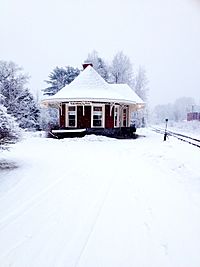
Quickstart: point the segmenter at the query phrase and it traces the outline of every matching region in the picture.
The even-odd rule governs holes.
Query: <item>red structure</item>
[[[108,84],[93,68],[91,64],[85,63],[83,66],[83,70],[75,80],[54,95],[42,100],[44,106],[57,109],[59,116],[58,120],[59,128],[51,128],[52,134],[60,138],[70,136],[78,136],[86,134],[98,134],[110,136],[131,135],[136,128],[132,129],[131,120],[131,113],[144,108],[144,101],[126,84]]]
[[[187,113],[187,121],[194,121],[195,120],[200,121],[200,112],[189,112],[191,113]]]

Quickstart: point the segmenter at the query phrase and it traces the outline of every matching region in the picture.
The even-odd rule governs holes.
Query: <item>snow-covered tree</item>
[[[133,80],[133,74],[132,65],[130,59],[121,51],[114,56],[110,69],[111,74],[110,81],[112,83],[125,83],[131,86],[132,86]]]
[[[0,147],[8,143],[14,142],[18,140],[20,136],[20,129],[18,125],[13,117],[7,113],[7,109],[3,106],[2,102],[4,102],[4,98],[0,93]]]
[[[148,86],[148,80],[146,75],[146,71],[143,66],[142,68],[141,66],[140,66],[137,73],[135,78],[134,81],[134,90],[139,97],[144,101],[147,102],[147,95],[148,89],[147,84]]]
[[[37,129],[39,128],[39,124],[40,110],[33,96],[29,91],[28,89],[24,89],[18,99],[18,111],[12,111],[14,112],[20,127],[26,129]]]
[[[49,85],[47,88],[43,89],[44,95],[46,95],[50,96],[55,94],[61,89],[68,84],[69,84],[79,75],[80,71],[78,68],[74,68],[70,66],[65,66],[67,67],[56,67],[49,75],[49,80],[45,80],[45,82]]]
[[[153,109],[151,120],[152,122],[158,124],[156,123],[161,123],[165,121],[165,119],[169,119],[169,121],[174,121],[174,105],[169,103],[170,104],[160,105],[155,106],[154,111]]]
[[[16,118],[17,123],[23,128],[37,128],[38,126],[39,109],[33,96],[30,92],[25,86],[28,81],[29,77],[21,71],[22,69],[12,62],[0,61],[0,92],[4,97],[4,104],[7,109],[7,113],[11,115]]]
[[[13,62],[0,61],[0,92],[5,98],[5,104],[8,109],[9,109],[11,105],[15,103],[24,88],[24,87],[27,82],[29,77],[26,75],[22,73],[22,69]]]
[[[195,104],[195,102],[193,98],[189,97],[182,97],[175,100],[175,102],[171,104],[171,103],[163,105],[158,105],[154,108],[152,121],[155,123],[160,123],[165,121],[165,119],[169,119],[169,121],[174,121],[176,122],[185,120],[187,117],[187,113],[192,111],[192,108]]]
[[[43,130],[50,130],[48,129],[59,127],[59,122],[58,109],[56,108],[41,108],[40,117],[40,128]]]
[[[145,103],[145,108],[137,112],[140,124],[140,125],[144,127],[149,119],[149,111],[147,95],[148,89],[147,84],[148,86],[148,80],[146,74],[146,72],[144,68],[140,66],[136,75],[133,81],[132,87],[136,93]]]
[[[192,111],[192,107],[195,103],[194,99],[190,97],[183,97],[176,99],[176,100],[174,104],[174,120],[177,121],[181,121],[187,118],[187,113]]]
[[[100,57],[99,56],[97,51],[93,50],[92,52],[88,54],[87,59],[86,58],[85,63],[92,63],[93,67],[105,81],[108,81],[109,79],[109,68],[103,59]]]

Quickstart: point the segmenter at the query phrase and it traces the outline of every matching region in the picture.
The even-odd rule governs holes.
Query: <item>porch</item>
[[[59,129],[53,129],[48,132],[48,137],[60,139],[64,138],[83,137],[86,135],[92,135],[92,134],[96,135],[100,135],[104,136],[109,137],[120,139],[133,139],[137,138],[136,130],[135,126],[129,126],[131,127],[115,128],[93,128],[73,129],[69,128]]]
[[[130,127],[130,114],[131,112],[130,105],[122,105],[114,103],[99,103],[95,102],[87,103],[83,103],[79,102],[79,103],[70,102],[68,103],[61,103],[59,106],[59,126],[61,129],[66,128],[76,129],[103,128],[109,129],[111,128]]]

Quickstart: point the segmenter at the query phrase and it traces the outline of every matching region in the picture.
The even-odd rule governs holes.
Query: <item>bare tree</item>
[[[125,83],[131,86],[133,82],[133,74],[132,65],[130,59],[121,51],[114,56],[112,63],[110,67],[111,77],[110,82],[113,83]]]
[[[87,59],[86,58],[85,63],[92,63],[93,67],[105,81],[108,81],[109,79],[109,68],[107,64],[105,62],[103,58],[102,60],[101,56],[100,58],[97,51],[93,50],[92,52],[88,54]]]
[[[146,69],[145,71],[144,67],[140,66],[138,70],[137,74],[134,81],[134,90],[137,94],[143,101],[147,102],[147,96],[148,90],[149,90],[147,86],[148,86],[148,80],[146,74]]]

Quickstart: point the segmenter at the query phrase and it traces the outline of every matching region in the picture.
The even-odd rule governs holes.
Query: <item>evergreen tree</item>
[[[79,75],[80,71],[78,68],[74,68],[70,66],[65,66],[67,67],[57,67],[51,72],[49,76],[49,80],[45,80],[45,82],[49,85],[47,88],[43,89],[44,93],[44,95],[46,95],[50,96],[56,94],[57,92],[68,84],[69,84]]]
[[[18,122],[20,127],[26,129],[39,129],[39,124],[40,110],[33,96],[29,91],[28,89],[24,89],[20,96],[19,95],[17,103],[18,109],[19,110],[13,110],[12,114],[13,113],[15,113],[17,118],[17,122]]]
[[[4,98],[0,93],[0,146],[4,145],[8,143],[15,142],[20,136],[20,129],[14,118],[11,115],[7,114],[7,110],[3,105],[2,103],[4,102]]]
[[[0,61],[0,92],[4,97],[4,105],[7,109],[7,113],[11,115],[16,118],[16,120],[20,126],[20,127],[25,128],[38,128],[39,109],[33,96],[30,92],[25,86],[28,81],[29,77],[22,73],[22,69],[12,62]]]

